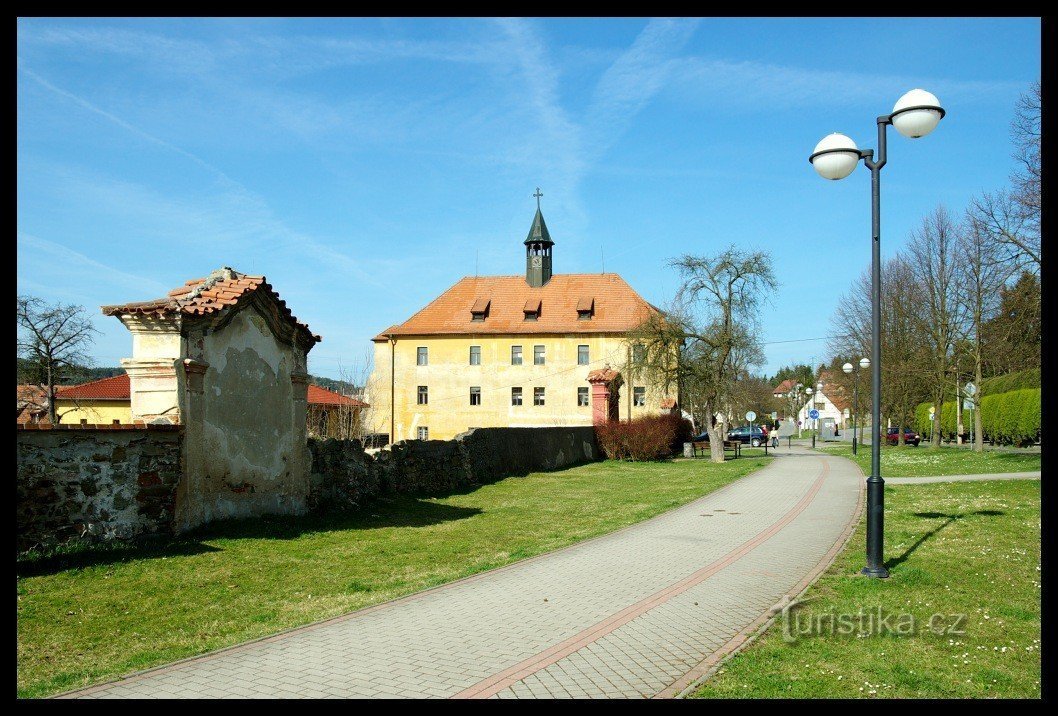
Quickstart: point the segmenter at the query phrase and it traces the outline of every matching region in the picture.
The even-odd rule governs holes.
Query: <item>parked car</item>
[[[904,434],[904,443],[917,447],[922,439],[919,434],[909,429],[905,429]],[[897,445],[899,438],[899,428],[892,427],[887,430],[886,441],[887,445]]]
[[[696,436],[691,439],[692,442],[709,442],[710,440],[708,432],[704,432]]]
[[[728,431],[728,440],[737,440],[743,444],[749,444],[753,447],[758,447],[763,444],[765,438],[763,430],[758,426],[753,426],[751,435],[749,426],[743,426],[730,429],[732,430]]]

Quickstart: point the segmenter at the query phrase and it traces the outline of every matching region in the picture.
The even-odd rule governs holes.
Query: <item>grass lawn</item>
[[[640,521],[700,497],[766,464],[766,458],[751,458],[716,464],[701,460],[649,463],[599,462],[562,471],[508,479],[467,492],[441,498],[400,497],[373,502],[358,513],[330,517],[272,518],[232,523],[176,541],[148,547],[79,552],[44,562],[19,563],[17,584],[18,696],[37,697],[89,684],[355,610],[551,550]]]
[[[881,463],[882,477],[909,477],[1037,471],[1041,469],[1041,454],[987,449],[984,453],[977,453],[965,448],[943,447],[935,448],[923,444],[918,447],[906,446],[881,446]],[[870,445],[861,445],[856,456],[852,455],[852,445],[818,447],[829,454],[839,455],[856,461],[865,475],[870,473]]]
[[[756,642],[730,660],[694,696],[707,698],[742,697],[820,698],[1041,697],[1041,539],[1040,482],[1033,480],[896,485],[886,488],[886,551],[891,579],[873,580],[855,575],[864,564],[864,523],[831,568],[807,591],[804,605],[792,610],[793,618],[780,617]],[[879,614],[892,616],[889,634],[815,635],[808,633],[812,617],[822,617],[818,623],[842,624],[836,615]],[[899,633],[911,621],[898,622],[901,614],[913,614],[915,634]],[[961,634],[943,633],[946,628],[959,628],[959,614],[966,615]],[[932,615],[942,614],[933,624],[939,632],[928,629]],[[784,632],[797,637],[793,642],[784,639]]]

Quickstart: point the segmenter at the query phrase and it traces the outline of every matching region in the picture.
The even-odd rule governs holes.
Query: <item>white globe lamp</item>
[[[816,146],[809,159],[816,171],[824,178],[832,180],[839,180],[848,176],[856,167],[861,157],[858,147],[852,139],[845,135],[838,133],[833,133],[823,138]]]
[[[936,96],[931,93],[921,89],[913,89],[902,96],[896,103],[890,116],[892,124],[903,136],[911,138],[919,138],[927,135],[934,130],[945,113]]]

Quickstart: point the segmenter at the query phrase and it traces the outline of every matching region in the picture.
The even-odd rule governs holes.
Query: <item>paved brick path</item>
[[[834,555],[848,533],[861,501],[862,477],[853,462],[836,457],[779,448],[779,458],[764,469],[703,498],[638,525],[552,553],[328,621],[145,672],[70,694],[79,697],[642,697],[675,695],[754,630],[784,596],[798,593]]]

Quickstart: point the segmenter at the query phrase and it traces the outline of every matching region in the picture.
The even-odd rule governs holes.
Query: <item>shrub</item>
[[[1016,390],[1041,388],[1041,368],[1034,368],[1026,370],[984,379],[981,386],[982,393],[986,395],[991,394],[998,394]]]
[[[689,423],[677,415],[642,416],[626,422],[615,421],[597,425],[596,430],[599,444],[607,458],[618,460],[643,461],[659,459],[671,455],[677,443],[683,443],[683,437],[689,438],[691,430]]]

